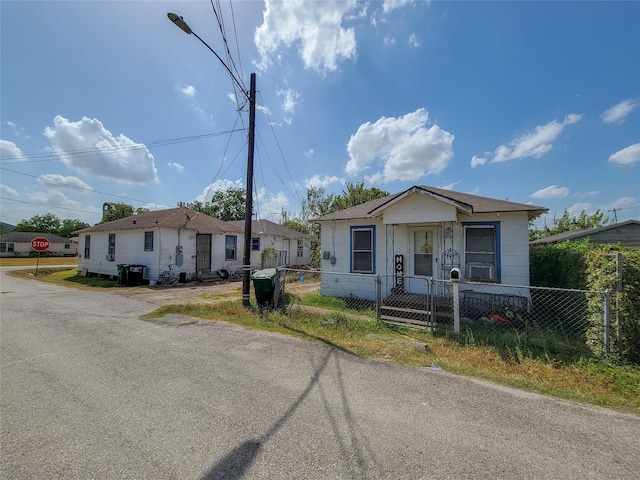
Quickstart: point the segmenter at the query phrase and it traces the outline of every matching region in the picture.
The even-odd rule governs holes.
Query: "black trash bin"
[[[256,299],[259,305],[264,306],[273,304],[273,295],[275,290],[276,274],[277,272],[275,268],[270,268],[257,271],[252,275]]]
[[[129,265],[125,264],[119,264],[117,265],[118,273],[118,285],[128,285],[128,279],[127,277]]]
[[[128,270],[127,277],[127,286],[133,286],[140,285],[142,282],[145,265],[128,265],[127,272]]]

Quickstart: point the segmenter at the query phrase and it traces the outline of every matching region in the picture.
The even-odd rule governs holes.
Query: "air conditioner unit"
[[[115,259],[115,255],[110,253],[106,255],[106,260],[110,261],[114,261]]]
[[[493,266],[487,265],[467,265],[467,278],[470,280],[476,280],[489,281],[494,279],[494,271]]]

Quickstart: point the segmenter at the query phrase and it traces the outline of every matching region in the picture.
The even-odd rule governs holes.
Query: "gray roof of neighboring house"
[[[396,199],[414,192],[419,192],[441,200],[453,203],[458,207],[471,213],[523,212],[528,212],[530,220],[546,212],[548,208],[532,205],[513,202],[469,194],[428,186],[414,186],[402,192],[394,194],[359,205],[325,215],[313,221],[322,221],[371,218],[375,211],[384,209],[387,204],[391,203]]]
[[[16,232],[14,231],[1,236],[0,242],[14,242],[12,243],[30,242],[34,239],[38,237],[44,237],[48,239],[50,243],[68,243],[72,240],[55,234],[48,233],[26,232]]]
[[[591,229],[568,231],[535,240],[529,243],[533,246],[546,244],[557,243],[569,240],[573,240],[587,237],[594,234],[616,229],[623,229],[628,226],[632,228],[640,228],[640,220],[628,220],[623,222],[613,224]]]
[[[265,235],[278,236],[288,238],[306,238],[308,235],[268,220],[260,219],[262,220],[252,220],[251,230],[253,235]],[[245,222],[243,219],[238,221],[234,221],[228,222],[240,227],[244,231]]]
[[[183,229],[195,230],[200,233],[211,234],[218,234],[233,233],[240,234],[244,230],[231,223],[223,221],[202,213],[182,207],[171,209],[152,211],[139,214],[96,225],[91,227],[79,230],[74,233],[91,233],[95,232],[133,230],[158,228]]]

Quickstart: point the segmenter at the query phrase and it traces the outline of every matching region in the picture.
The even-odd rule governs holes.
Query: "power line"
[[[127,200],[142,203],[155,203],[150,201],[132,198],[95,190],[90,188],[73,185],[63,182],[48,179],[42,181],[47,183],[58,184],[70,188],[87,191],[92,193],[96,193],[124,200]],[[21,172],[4,167],[0,167],[0,170],[4,170],[13,173],[33,178],[37,180],[42,180],[38,176],[29,174]],[[169,207],[167,205],[159,204],[158,205]]]
[[[49,152],[7,156],[1,157],[0,162],[4,165],[33,163],[57,160],[62,155],[70,156],[76,158],[99,155],[105,155],[122,152],[159,147],[194,141],[225,135],[232,134],[238,131],[245,131],[245,128],[239,129],[235,129],[225,131],[171,139],[161,140],[157,140],[124,146],[113,146],[98,150],[94,148],[88,149],[84,149],[57,151],[53,150]],[[17,160],[25,157],[31,160]],[[17,161],[5,161],[7,160],[15,160]]]
[[[6,201],[21,203],[35,205],[44,207],[49,208],[54,208],[58,209],[74,211],[94,215],[102,215],[102,212],[91,212],[84,209],[78,209],[53,205],[48,205],[39,203],[20,200],[9,198],[4,197],[0,197],[1,200]]]

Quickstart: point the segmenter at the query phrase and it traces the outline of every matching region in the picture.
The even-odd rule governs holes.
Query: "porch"
[[[392,292],[388,297],[384,298],[380,306],[379,319],[387,323],[415,328],[451,328],[453,324],[453,298],[448,296],[401,292]]]

